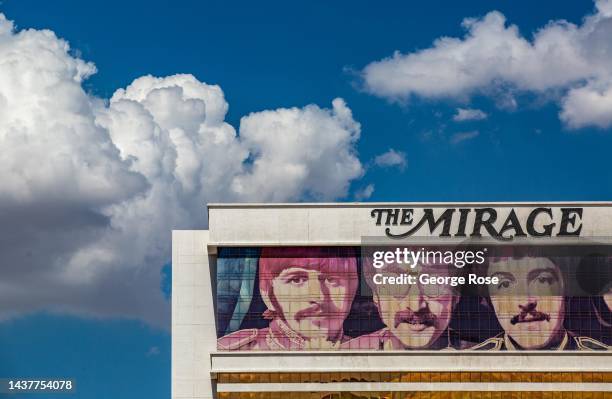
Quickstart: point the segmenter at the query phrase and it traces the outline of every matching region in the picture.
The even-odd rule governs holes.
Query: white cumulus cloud
[[[405,153],[392,148],[387,151],[381,154],[377,155],[374,159],[374,164],[380,167],[386,167],[384,168],[392,167],[396,167],[401,170],[405,169],[407,162]]]
[[[456,113],[453,117],[453,120],[457,122],[480,120],[486,119],[489,116],[481,110],[477,109],[461,108],[457,108]]]
[[[571,89],[562,100],[562,109],[560,113],[560,118],[565,124],[571,128],[580,128],[592,125],[602,128],[607,128],[612,126],[612,79],[606,82],[594,81],[590,82],[584,86]]]
[[[594,95],[606,96],[601,87],[609,87],[612,80],[612,0],[596,1],[595,13],[585,17],[580,26],[562,20],[552,21],[535,32],[532,38],[527,38],[520,33],[518,27],[507,23],[505,16],[495,10],[480,18],[465,18],[462,24],[466,31],[464,38],[441,37],[429,48],[406,54],[396,52],[390,57],[370,63],[361,71],[365,89],[376,95],[391,99],[405,99],[414,96],[432,99],[450,98],[463,101],[475,94],[481,94],[498,97],[500,106],[505,107],[516,103],[512,92],[532,92],[536,93],[561,92],[561,118],[570,128],[593,125],[606,128],[612,126],[612,118],[602,118],[599,112],[578,118],[574,112],[581,107],[587,107]],[[603,105],[608,112],[612,112],[607,103]]]
[[[47,30],[15,30],[13,24],[0,13],[0,178],[3,184],[0,194],[0,319],[38,310],[45,310],[97,317],[136,317],[158,326],[167,326],[170,310],[160,288],[162,266],[170,260],[171,229],[206,228],[206,201],[290,201],[305,198],[330,200],[347,195],[351,182],[364,174],[355,147],[361,128],[342,99],[334,99],[330,109],[310,104],[302,108],[277,109],[244,116],[238,131],[224,120],[229,106],[220,87],[202,82],[187,74],[164,77],[143,76],[115,92],[110,100],[99,99],[83,90],[82,82],[97,71],[94,65],[72,56],[68,43]]]
[[[341,197],[346,195],[350,181],[363,175],[363,168],[354,151],[354,145],[360,136],[360,125],[353,119],[351,111],[342,99],[336,98],[332,104],[332,109],[322,109],[315,105],[302,108],[279,109],[253,113],[240,119],[240,135],[242,143],[256,158],[245,173],[235,179],[232,188],[239,194],[258,201],[272,201],[295,200],[305,194],[317,200]],[[267,188],[271,181],[275,182],[274,191]]]

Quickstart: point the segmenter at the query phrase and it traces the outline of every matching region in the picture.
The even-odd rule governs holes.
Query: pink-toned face
[[[334,342],[338,340],[342,335],[344,321],[348,315],[356,290],[357,275],[356,270],[348,274],[346,272],[329,270],[319,270],[297,266],[289,266],[271,281],[275,302],[274,307],[291,329],[308,339],[317,339]]]
[[[260,260],[259,279],[261,295],[269,310],[273,313],[275,318],[285,322],[289,328],[309,341],[309,348],[324,348],[338,342],[343,337],[343,324],[350,310],[358,285],[357,260],[355,254],[350,250],[306,247],[302,248],[268,248],[263,250]]]
[[[527,257],[519,259],[506,258],[502,260],[491,263],[488,270],[488,276],[499,278],[499,284],[489,287],[490,298],[499,322],[506,334],[524,349],[538,349],[546,347],[560,337],[564,319],[564,282],[560,270],[550,259],[541,257]]]

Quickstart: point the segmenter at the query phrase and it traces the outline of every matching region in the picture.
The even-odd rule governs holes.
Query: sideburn
[[[271,284],[268,293],[268,295],[270,299],[271,304],[272,304],[274,309],[268,309],[274,314],[274,318],[279,317],[282,321],[287,322],[286,318],[282,310],[282,308],[276,298],[274,294],[274,290],[272,286]]]

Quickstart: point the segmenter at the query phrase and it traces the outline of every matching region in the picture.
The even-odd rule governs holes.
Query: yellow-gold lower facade
[[[329,384],[330,388],[335,383],[371,383],[373,388],[378,384],[395,384],[399,387],[402,383],[421,384],[420,390],[411,390],[406,386],[399,390],[369,390],[365,391],[331,390],[308,391],[304,389],[297,391],[271,392],[224,392],[220,390],[218,394],[219,399],[386,399],[531,399],[612,399],[612,393],[605,384],[612,382],[612,373],[608,372],[356,372],[334,373],[303,373],[220,373],[216,375],[218,384],[227,390],[232,391],[232,387],[244,384],[262,384],[270,386],[281,384],[295,385],[290,384]],[[577,384],[583,385],[584,392],[573,388]],[[572,388],[566,391],[568,383]],[[558,388],[551,389],[551,384]]]
[[[243,383],[319,383],[342,382],[388,382],[395,383],[399,382],[454,383],[486,383],[490,382],[509,383],[612,383],[612,372],[334,372],[302,372],[300,373],[217,373],[217,382],[222,384]]]

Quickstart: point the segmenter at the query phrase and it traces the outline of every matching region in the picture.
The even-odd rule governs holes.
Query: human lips
[[[513,317],[510,321],[513,325],[520,323],[527,323],[543,321],[550,321],[550,316],[542,312],[536,311],[532,311],[532,312],[525,314],[522,313]]]
[[[403,325],[406,325],[409,330],[415,332],[420,332],[432,327],[431,325],[423,323],[403,323]],[[396,328],[398,327],[397,325]]]
[[[294,319],[298,321],[305,319],[308,319],[313,321],[317,321],[329,319],[335,317],[337,317],[338,311],[331,306],[326,304],[317,304],[301,310],[295,313]]]
[[[311,321],[315,322],[320,322],[327,319],[333,317],[333,312],[329,311],[325,309],[320,306],[314,306],[309,308],[299,311],[295,314],[295,319],[298,321],[305,319],[313,320]]]

